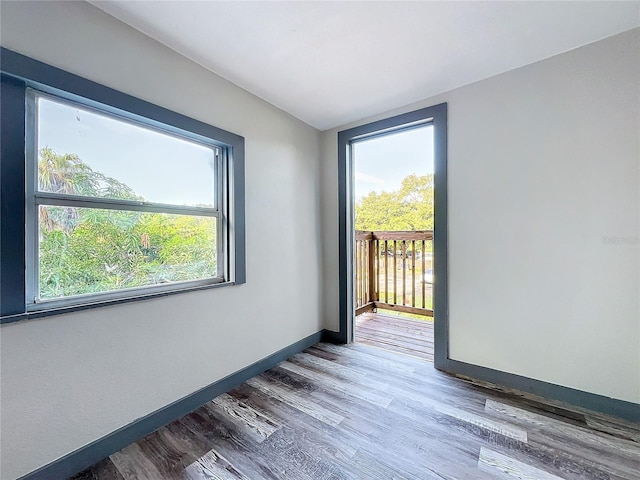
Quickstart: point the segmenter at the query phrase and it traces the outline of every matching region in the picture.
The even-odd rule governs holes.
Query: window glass
[[[105,198],[135,200],[178,205],[214,207],[216,197],[215,162],[216,148],[204,145],[92,110],[44,96],[37,96],[37,117],[38,187],[39,191]]]
[[[203,279],[217,276],[217,218],[212,217],[63,206],[39,205],[39,301],[75,295],[95,293],[182,281]]]
[[[218,266],[218,256],[223,250],[218,240],[221,214],[216,205],[217,147],[205,145],[106,113],[34,92],[35,122],[35,151],[32,195],[35,217],[27,230],[33,246],[31,265],[34,280],[30,282],[31,298],[35,303],[76,296],[120,291],[126,289],[200,280],[222,281],[224,272]]]

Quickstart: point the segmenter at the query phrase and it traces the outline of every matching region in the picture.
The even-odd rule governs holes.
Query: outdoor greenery
[[[371,192],[356,202],[355,209],[355,229],[368,231],[391,230],[433,230],[433,192],[434,178],[433,174],[423,176],[411,175],[404,178],[398,190],[389,192]]]
[[[40,205],[39,215],[39,278],[40,298],[45,299],[162,283],[211,277],[216,275],[216,218],[104,209]],[[38,184],[40,191],[74,195],[140,201],[145,200],[122,182],[93,170],[75,154],[57,154],[48,147],[39,151]]]

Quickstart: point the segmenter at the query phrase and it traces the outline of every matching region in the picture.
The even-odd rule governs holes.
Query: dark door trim
[[[445,369],[448,358],[448,300],[447,201],[447,103],[440,104],[338,132],[338,183],[339,205],[339,330],[338,336],[341,343],[349,343],[353,341],[353,320],[354,316],[353,295],[353,183],[353,166],[351,148],[354,141],[425,125],[433,125],[434,129],[434,295],[434,324],[435,368]]]

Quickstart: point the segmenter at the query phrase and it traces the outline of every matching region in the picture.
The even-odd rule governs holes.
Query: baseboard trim
[[[501,386],[546,398],[559,401],[588,410],[598,412],[636,422],[640,422],[640,404],[630,402],[604,396],[514,374],[500,371],[455,360],[447,359],[445,367],[440,370],[453,375],[462,376]]]
[[[342,339],[340,332],[337,332],[326,329],[322,331],[322,342],[330,343],[335,344],[343,344],[345,343]]]
[[[30,473],[23,476],[17,480],[64,480],[82,471],[119,450],[198,408],[219,395],[232,389],[248,380],[309,347],[323,340],[326,336],[325,329],[300,340],[252,364],[247,367],[139,419]]]

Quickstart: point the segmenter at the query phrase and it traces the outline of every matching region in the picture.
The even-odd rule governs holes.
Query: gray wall
[[[449,117],[448,144],[450,358],[640,404],[639,218],[640,114],[640,30],[634,30],[357,123],[360,124],[447,101]],[[338,331],[337,154],[337,131],[357,125],[352,124],[322,133],[323,253],[325,260],[324,316],[326,328]]]
[[[212,290],[1,326],[1,449],[2,479],[15,478],[49,462],[321,329],[320,306],[321,275],[319,236],[319,143],[318,132],[83,2],[42,3],[1,2],[1,41],[3,46],[246,137],[246,173],[247,285]]]

